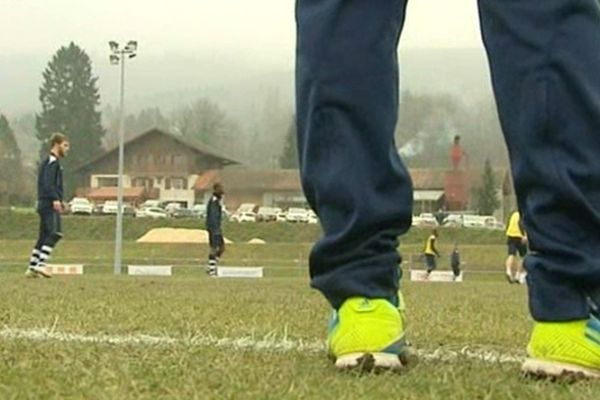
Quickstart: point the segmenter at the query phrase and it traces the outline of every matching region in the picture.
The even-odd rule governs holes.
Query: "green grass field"
[[[205,246],[173,245],[140,245],[129,239],[124,246],[125,263],[175,264],[174,276],[166,278],[116,276],[112,274],[113,242],[64,240],[56,250],[54,262],[83,262],[86,268],[84,276],[26,280],[23,274],[32,240],[0,237],[0,399],[331,399],[595,399],[600,391],[600,383],[582,382],[571,384],[527,380],[518,374],[531,323],[527,310],[526,288],[505,283],[501,273],[505,250],[503,244],[477,244],[461,239],[463,257],[466,263],[466,282],[458,284],[402,282],[408,308],[412,363],[404,375],[355,375],[338,373],[327,359],[324,344],[328,307],[321,295],[309,288],[306,264],[309,243],[276,243],[263,246],[232,244],[222,262],[228,265],[265,265],[266,278],[255,280],[209,279],[201,270],[207,250]],[[400,247],[405,254],[418,253],[422,245],[408,242]],[[442,242],[442,253],[449,254],[451,243]]]

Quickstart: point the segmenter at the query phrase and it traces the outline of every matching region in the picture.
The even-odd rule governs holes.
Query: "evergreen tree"
[[[61,132],[68,136],[71,144],[72,150],[68,157],[64,160],[66,192],[72,192],[76,189],[73,185],[74,179],[72,172],[74,168],[102,153],[102,139],[105,133],[101,123],[101,113],[97,110],[100,100],[97,85],[97,77],[92,76],[92,67],[90,57],[72,41],[68,47],[61,47],[54,56],[43,73],[44,82],[39,90],[39,97],[42,107],[42,112],[36,116],[37,137],[42,143],[40,153],[43,158],[48,152],[47,142],[53,132]]]
[[[16,141],[14,133],[7,119],[4,115],[0,114],[0,204],[6,204],[11,203],[11,199],[21,196],[22,181],[21,176],[22,172],[21,157],[20,151]]]
[[[11,127],[7,119],[4,115],[0,114],[0,158],[5,159],[20,159],[21,154],[15,138],[14,132]]]
[[[476,199],[478,212],[482,215],[491,215],[501,205],[497,196],[495,177],[489,159],[486,159],[482,176],[482,185],[476,192]]]
[[[290,125],[289,126],[285,144],[284,148],[279,160],[280,167],[284,169],[294,169],[299,168],[298,152],[297,147],[297,134],[295,116],[294,116]]]

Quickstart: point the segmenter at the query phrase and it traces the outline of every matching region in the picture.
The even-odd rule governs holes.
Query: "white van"
[[[479,215],[463,215],[463,226],[469,228],[482,228],[495,229],[500,225],[494,216],[486,215],[483,216]]]

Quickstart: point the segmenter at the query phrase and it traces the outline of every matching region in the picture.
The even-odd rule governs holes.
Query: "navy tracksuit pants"
[[[49,204],[38,208],[37,212],[40,218],[39,232],[38,239],[32,251],[29,266],[30,268],[35,267],[44,266],[50,258],[55,247],[62,237],[62,226],[60,213],[56,212]]]
[[[517,198],[532,252],[526,259],[532,316],[538,321],[562,321],[585,319],[600,301],[600,10],[597,0],[479,0],[482,34],[488,55],[501,123],[509,151]],[[398,287],[398,268],[397,237],[409,229],[411,222],[412,190],[410,176],[397,154],[394,136],[399,97],[397,46],[404,20],[406,0],[297,0],[298,37],[296,66],[298,143],[302,182],[307,199],[321,219],[324,234],[310,255],[310,271],[313,286],[321,291],[336,309],[351,296],[395,298]]]

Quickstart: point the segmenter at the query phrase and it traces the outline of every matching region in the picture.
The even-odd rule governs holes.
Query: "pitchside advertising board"
[[[217,277],[220,278],[263,278],[263,267],[217,267]]]
[[[45,270],[49,273],[53,275],[82,275],[84,271],[83,264],[50,264],[45,266]]]
[[[433,271],[428,275],[426,270],[410,270],[410,277],[411,281],[420,282],[463,282],[463,273],[455,277],[452,271]]]
[[[127,267],[128,275],[133,276],[172,276],[172,266],[160,265],[130,265]]]

